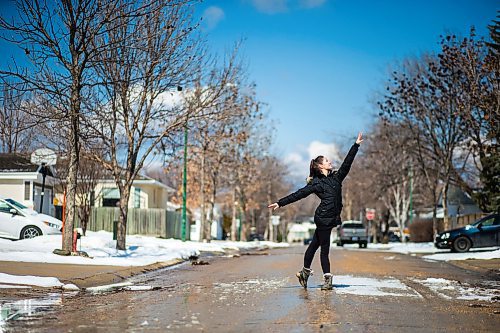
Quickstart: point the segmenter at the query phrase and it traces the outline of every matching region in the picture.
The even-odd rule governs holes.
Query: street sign
[[[365,213],[366,211],[366,219],[370,221],[375,219],[375,214],[376,210],[374,209],[366,208]]]
[[[280,224],[280,216],[276,215],[272,215],[274,216],[271,216],[271,219],[272,225],[276,226]]]

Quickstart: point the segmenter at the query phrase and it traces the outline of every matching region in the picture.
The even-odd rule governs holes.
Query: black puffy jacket
[[[306,186],[287,196],[278,200],[279,207],[283,207],[306,197],[313,193],[319,197],[321,201],[315,212],[314,221],[318,229],[326,229],[335,227],[341,223],[340,216],[342,209],[342,182],[345,178],[350,170],[351,166],[360,145],[355,143],[350,149],[340,168],[336,171],[330,172],[328,176],[322,175],[313,178]]]

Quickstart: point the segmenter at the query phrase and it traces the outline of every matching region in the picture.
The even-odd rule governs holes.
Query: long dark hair
[[[321,171],[319,169],[319,165],[323,163],[324,159],[324,156],[320,155],[321,156],[318,156],[314,159],[311,160],[310,165],[310,170],[309,179],[311,179],[320,175],[321,173]]]

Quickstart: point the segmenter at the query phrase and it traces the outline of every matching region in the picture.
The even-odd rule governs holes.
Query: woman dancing
[[[301,285],[307,289],[307,280],[312,273],[311,264],[318,248],[321,248],[320,253],[321,266],[324,274],[324,283],[321,288],[323,290],[332,290],[332,275],[330,271],[329,251],[330,247],[330,237],[332,229],[341,224],[341,220],[340,216],[342,209],[342,182],[347,175],[360,145],[363,140],[362,133],[359,133],[356,141],[350,149],[344,161],[338,170],[334,171],[331,163],[325,156],[319,156],[310,161],[310,172],[306,186],[268,206],[270,208],[274,210],[297,201],[306,197],[313,193],[319,197],[321,201],[315,212],[314,221],[316,225],[316,229],[311,242],[308,247],[304,255],[304,267],[296,274]]]

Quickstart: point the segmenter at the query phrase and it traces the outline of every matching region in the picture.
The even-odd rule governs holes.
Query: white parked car
[[[31,238],[42,235],[61,234],[62,226],[62,221],[45,214],[40,214],[32,210],[20,203],[10,198],[0,198],[0,237],[14,239],[22,239]]]

